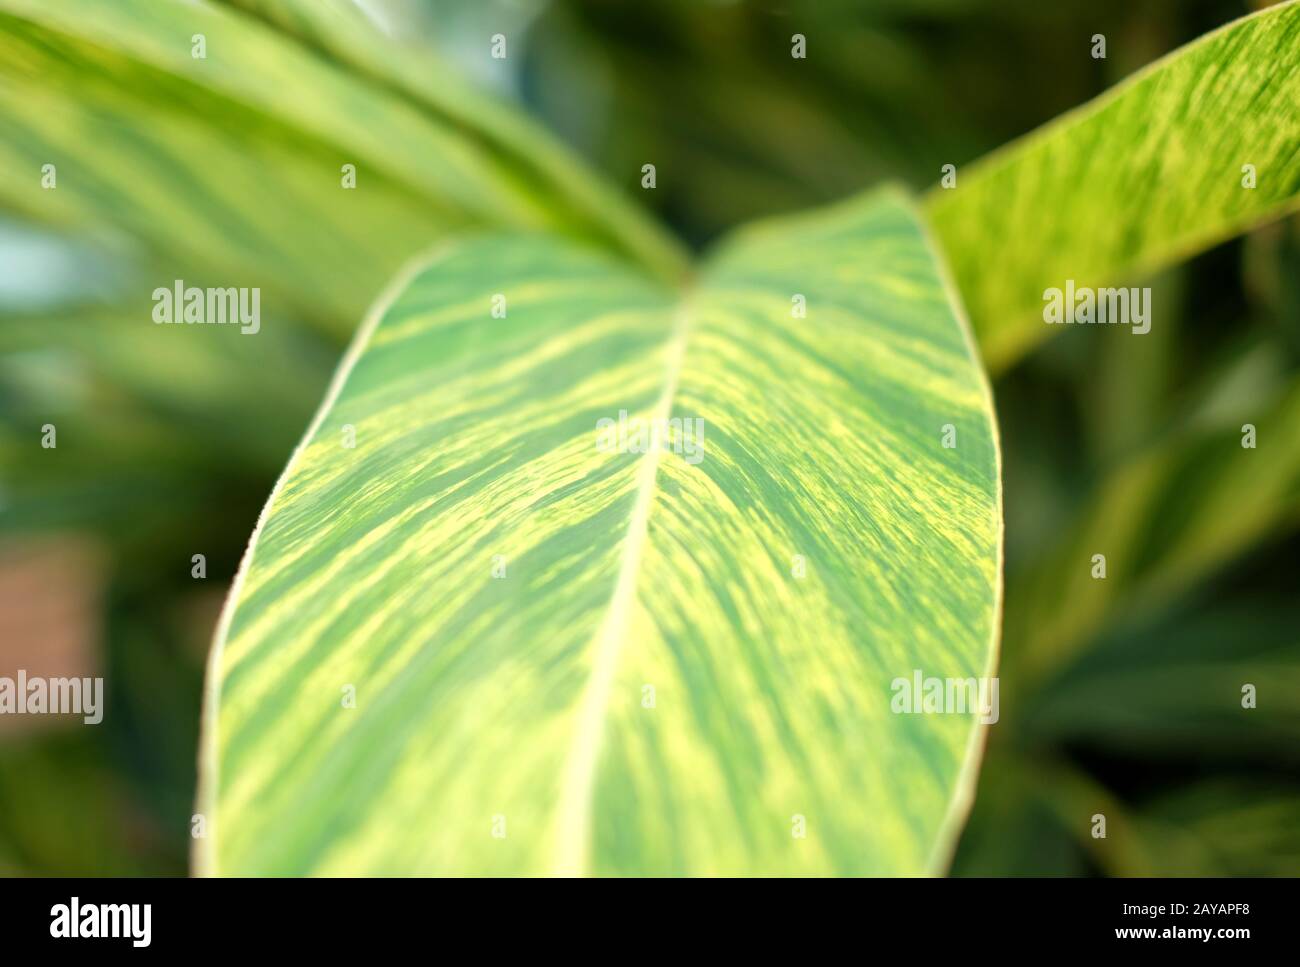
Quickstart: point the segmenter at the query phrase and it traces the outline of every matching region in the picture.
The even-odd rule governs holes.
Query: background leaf
[[[602,212],[573,210],[567,180],[543,179],[518,159],[548,151],[546,135],[535,129],[512,129],[510,150],[481,136],[464,118],[452,118],[326,63],[259,22],[219,6],[164,3],[5,0],[0,6],[4,29],[3,147],[0,188],[8,205],[33,218],[63,224],[107,223],[210,277],[225,273],[280,296],[269,308],[299,311],[345,327],[361,314],[377,289],[410,253],[443,234],[472,224],[562,229],[613,242]],[[638,225],[643,244],[662,258],[666,243],[607,193],[602,208]],[[49,162],[62,172],[56,191],[42,188],[40,171]],[[598,180],[569,158],[568,181],[589,185]],[[341,168],[346,163],[357,165],[357,189],[343,190]],[[191,36],[203,35],[206,57],[193,57]]]
[[[1300,207],[1300,167],[1295,154],[1300,135],[1300,4],[1291,1],[1234,22],[1152,64],[1109,92],[960,172],[956,189],[933,188],[926,209],[950,257],[987,363],[996,371],[1055,330],[1042,322],[1043,291],[1073,278],[1080,286],[1121,283],[1173,264],[1251,227]],[[1254,164],[1258,178],[1255,188],[1243,188],[1243,168]]]

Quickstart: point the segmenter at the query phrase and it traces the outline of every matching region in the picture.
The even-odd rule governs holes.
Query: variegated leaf
[[[606,257],[548,236],[489,235],[444,248],[402,276],[359,333],[321,410],[269,502],[222,619],[210,666],[200,809],[210,820],[195,857],[199,872],[272,874],[543,873],[921,873],[943,869],[971,796],[983,730],[972,707],[958,714],[899,714],[895,699],[915,676],[968,679],[993,675],[1001,578],[998,461],[990,397],[957,304],[909,201],[886,191],[818,213],[743,230],[706,263],[689,291],[674,291]],[[641,448],[636,431],[666,428]]]

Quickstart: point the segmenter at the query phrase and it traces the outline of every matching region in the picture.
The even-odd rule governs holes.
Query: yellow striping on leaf
[[[997,448],[989,393],[943,271],[908,199],[886,190],[817,214],[745,229],[706,262],[689,293],[675,292],[625,266],[550,236],[488,235],[448,247],[402,279],[358,336],[317,419],[272,496],[228,602],[210,665],[200,806],[213,832],[195,853],[203,873],[803,874],[936,872],[945,866],[970,795],[984,727],[972,709],[901,715],[891,705],[896,683],[923,674],[962,681],[993,675],[998,628],[1001,530]],[[509,312],[493,317],[491,294],[505,294]],[[805,296],[806,314],[792,312],[792,294]]]

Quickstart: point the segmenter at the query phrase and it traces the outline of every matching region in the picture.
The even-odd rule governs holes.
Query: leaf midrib
[[[589,871],[591,842],[591,818],[594,802],[594,784],[612,687],[627,636],[636,593],[642,552],[648,536],[648,524],[663,447],[657,438],[642,459],[637,475],[636,500],[628,524],[616,582],[602,622],[593,636],[595,655],[576,718],[572,740],[562,766],[553,873],[575,877]],[[652,413],[652,428],[671,417],[691,325],[691,301],[685,294],[678,303],[666,351],[664,387]]]

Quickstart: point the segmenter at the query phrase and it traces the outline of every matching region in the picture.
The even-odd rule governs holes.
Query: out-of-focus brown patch
[[[29,677],[96,677],[102,673],[102,604],[105,557],[96,541],[80,535],[59,536],[0,541],[0,676],[16,680],[19,669],[24,669]],[[9,736],[32,731],[82,727],[82,718],[76,715],[0,714],[0,735]]]

